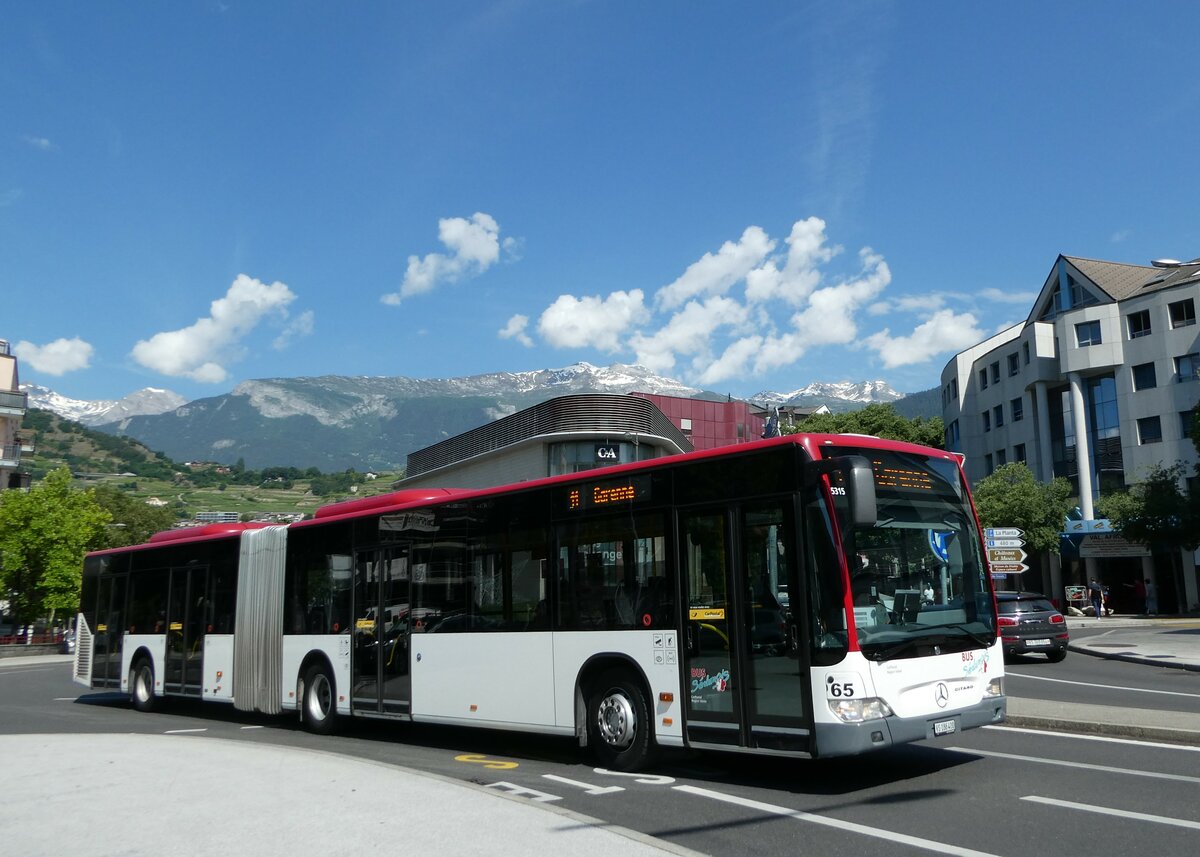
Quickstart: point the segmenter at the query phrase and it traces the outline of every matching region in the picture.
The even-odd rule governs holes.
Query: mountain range
[[[556,396],[589,392],[622,394],[637,391],[680,397],[726,398],[653,373],[643,367],[619,364],[603,368],[582,362],[565,368],[442,379],[330,376],[264,379],[241,382],[230,393],[188,402],[170,391],[148,388],[111,403],[71,400],[43,387],[26,385],[30,407],[45,409],[109,433],[129,436],[177,460],[206,460],[232,464],[240,460],[248,467],[284,466],[317,467],[326,472],[345,470],[393,470],[403,467],[408,453]],[[862,383],[812,384],[789,393],[762,392],[751,398],[757,404],[827,405],[833,410],[851,410],[873,402],[894,402],[904,397],[880,380]]]

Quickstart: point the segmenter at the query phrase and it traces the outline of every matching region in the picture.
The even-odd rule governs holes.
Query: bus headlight
[[[848,723],[856,723],[883,718],[894,714],[886,702],[878,698],[864,698],[862,699],[829,699],[829,706],[832,712],[841,720]]]
[[[985,690],[985,697],[999,697],[1003,695],[1003,678],[992,678],[989,682]]]

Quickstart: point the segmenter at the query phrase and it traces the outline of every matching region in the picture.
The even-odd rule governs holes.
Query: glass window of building
[[[1184,382],[1200,380],[1200,353],[1191,353],[1175,358],[1176,373],[1178,382]]]
[[[999,383],[1000,377],[1000,366],[999,361],[995,361],[990,365],[992,383]]]
[[[1162,439],[1161,420],[1159,416],[1154,416],[1137,419],[1137,425],[1139,444],[1159,443]]]
[[[987,475],[991,475],[994,471],[993,455],[989,453],[985,455],[985,470]]]
[[[952,398],[958,398],[958,389],[957,378],[953,378],[951,382],[951,392]]]
[[[1086,347],[1101,344],[1102,340],[1100,323],[1097,319],[1093,321],[1083,322],[1075,325],[1077,343],[1078,347]]]
[[[1181,437],[1185,439],[1190,438],[1195,422],[1195,410],[1187,410],[1179,413],[1181,433]]]
[[[1010,401],[1010,407],[1013,422],[1020,422],[1023,418],[1023,400],[1020,396]]]
[[[986,367],[979,370],[979,383],[981,389],[986,389],[988,386],[988,376]]]
[[[1171,325],[1172,329],[1196,324],[1196,318],[1194,300],[1190,298],[1185,300],[1180,301],[1169,304],[1169,312]]]
[[[1093,484],[1097,486],[1101,494],[1124,486],[1124,471],[1115,375],[1105,375],[1088,379],[1085,398],[1090,410],[1092,466],[1096,478]]]
[[[1004,466],[1007,462],[1007,449],[1001,449],[996,452],[998,466]]]
[[[1030,363],[1030,346],[1028,342],[1024,342],[1022,345],[1023,357],[1023,361],[1026,366]]]
[[[1130,339],[1133,339],[1151,334],[1151,320],[1149,310],[1144,310],[1132,313],[1127,317],[1128,335]]]
[[[1156,376],[1155,365],[1152,361],[1148,363],[1139,364],[1132,367],[1133,385],[1133,389],[1137,391],[1149,389],[1156,387]]]
[[[1024,462],[1027,460],[1026,453],[1026,444],[1018,444],[1013,447],[1013,457],[1015,462]]]
[[[1000,404],[993,408],[993,419],[994,425],[998,428],[1004,425],[1004,419],[1003,408]]]
[[[989,411],[985,411],[982,413],[983,431],[988,433],[991,429],[991,415]]]
[[[1008,376],[1014,376],[1018,374],[1020,370],[1020,362],[1019,355],[1015,353],[1008,355],[1007,360]]]
[[[548,475],[552,476],[579,472],[636,461],[646,460],[655,457],[655,449],[649,444],[625,441],[617,442],[579,441],[548,444]]]

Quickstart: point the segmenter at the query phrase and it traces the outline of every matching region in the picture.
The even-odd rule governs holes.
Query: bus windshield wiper
[[[970,629],[966,624],[960,623],[951,623],[940,626],[942,627],[953,628],[961,631],[967,635],[972,641],[984,648],[988,648],[994,643],[994,635],[990,640],[988,637],[980,635]]]

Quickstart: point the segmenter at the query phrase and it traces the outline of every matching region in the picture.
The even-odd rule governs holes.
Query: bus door
[[[409,666],[411,604],[409,563],[410,547],[406,542],[357,552],[355,562],[355,611],[352,705],[355,710],[367,713],[411,713],[411,678]]]
[[[801,752],[811,752],[812,719],[805,685],[807,674],[797,640],[804,639],[797,625],[803,611],[791,611],[790,595],[799,595],[791,501],[783,500],[737,508],[686,512],[680,519],[680,552],[684,591],[684,688],[687,738],[692,745],[721,745]]]
[[[166,622],[166,662],[164,666],[164,691],[198,696],[202,694],[204,638],[206,630],[208,567],[178,567],[171,569]]]
[[[103,576],[99,580],[93,653],[93,677],[102,680],[94,683],[108,686],[119,686],[121,677],[121,666],[123,639],[125,628],[124,619],[125,594],[127,577],[123,575]]]

